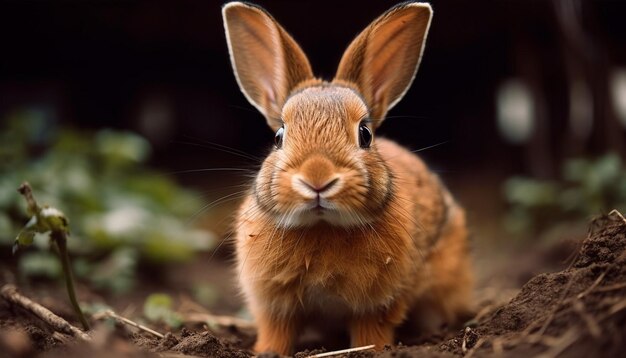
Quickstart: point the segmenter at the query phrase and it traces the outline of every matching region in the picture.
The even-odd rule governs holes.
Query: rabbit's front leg
[[[283,355],[288,355],[292,349],[293,341],[298,329],[297,317],[288,315],[281,315],[273,314],[263,311],[256,314],[257,332],[257,340],[253,350],[258,353],[271,351]]]
[[[377,350],[382,350],[385,345],[393,345],[394,341],[395,328],[404,320],[409,306],[403,300],[398,300],[385,309],[379,311],[357,315],[353,317],[350,327],[351,347],[359,347],[374,344]]]
[[[382,319],[379,315],[367,315],[354,318],[350,328],[351,343],[352,347],[360,347],[374,344],[377,350],[381,350],[386,345],[391,345],[393,342],[395,325]]]

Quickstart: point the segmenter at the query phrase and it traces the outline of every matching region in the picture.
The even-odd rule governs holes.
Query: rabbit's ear
[[[423,51],[432,15],[432,9],[428,3],[406,2],[392,8],[375,20],[360,34],[354,39],[342,57],[336,76],[336,80],[346,81],[357,85],[365,99],[370,110],[370,116],[376,126],[382,122],[387,111],[395,105],[403,96],[410,86],[416,73]]]
[[[257,6],[245,3],[232,2],[225,5],[222,10],[227,42],[233,67],[239,86],[246,97],[267,119],[269,126],[276,130],[282,125],[280,117],[283,104],[292,89],[302,81],[313,78],[313,74],[308,60],[303,52],[290,35],[263,9]]]

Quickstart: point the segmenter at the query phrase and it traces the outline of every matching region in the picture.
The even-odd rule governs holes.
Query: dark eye
[[[371,144],[373,137],[371,130],[363,123],[362,122],[359,126],[359,146],[364,149],[369,148]]]
[[[275,138],[275,145],[277,149],[281,148],[282,147],[284,131],[284,126],[282,126],[276,131]]]

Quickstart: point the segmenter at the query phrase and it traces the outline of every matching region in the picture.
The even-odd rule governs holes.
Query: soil
[[[495,356],[518,357],[615,357],[622,356],[626,343],[626,223],[616,215],[601,217],[593,222],[586,238],[578,244],[565,267],[554,272],[537,274],[526,282],[508,302],[501,301],[510,291],[502,290],[490,295],[483,293],[474,318],[459,328],[445,328],[436,334],[409,337],[404,343],[376,353],[369,351],[349,353],[347,357],[490,357]],[[0,300],[0,357],[80,357],[84,356],[97,357],[121,356],[132,357],[182,357],[186,356],[242,358],[252,356],[250,349],[254,341],[254,332],[234,327],[216,328],[190,324],[160,339],[129,327],[103,322],[96,324],[92,331],[93,342],[88,344],[57,334],[31,314]],[[36,290],[25,290],[25,294],[71,322],[72,313],[63,303],[63,297],[50,297]],[[294,356],[300,358],[326,351],[324,349],[302,350]],[[278,357],[267,353],[261,357]]]

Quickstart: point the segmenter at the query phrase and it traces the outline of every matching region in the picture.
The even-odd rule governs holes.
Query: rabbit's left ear
[[[416,73],[423,51],[432,16],[432,9],[428,3],[406,2],[392,8],[375,20],[354,39],[342,57],[335,79],[350,82],[356,85],[365,99],[369,108],[372,121],[377,127],[382,121],[387,111],[395,105],[403,96],[410,86]]]
[[[246,97],[266,118],[270,127],[276,130],[281,126],[281,110],[288,95],[301,82],[313,78],[313,74],[307,58],[301,49],[288,33],[262,8],[252,4],[237,2],[230,2],[223,7],[223,15],[226,37],[233,67],[239,86]]]

